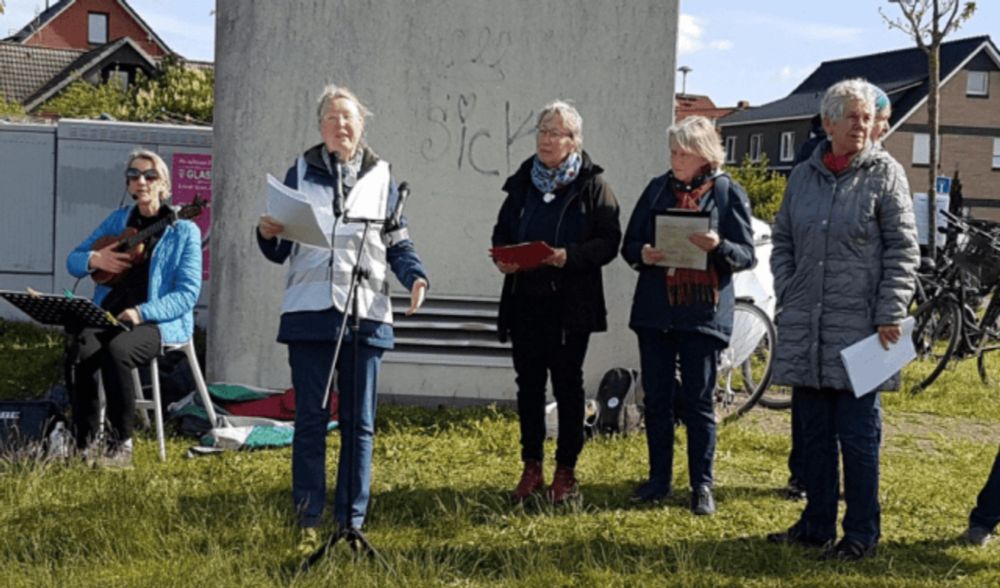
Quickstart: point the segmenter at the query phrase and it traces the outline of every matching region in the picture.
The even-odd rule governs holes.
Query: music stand
[[[128,326],[120,322],[108,312],[95,304],[90,299],[56,294],[30,293],[0,289],[0,296],[41,324],[62,326],[70,331],[86,328],[118,328],[129,330]]]

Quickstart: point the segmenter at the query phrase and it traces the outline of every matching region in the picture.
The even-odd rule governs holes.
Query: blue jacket
[[[192,338],[194,325],[193,310],[198,300],[202,283],[202,256],[200,231],[192,221],[180,220],[167,227],[153,251],[150,263],[149,289],[147,301],[138,307],[143,321],[157,324],[163,343],[182,343]],[[117,209],[108,216],[95,231],[74,249],[67,258],[67,269],[70,274],[79,278],[87,275],[90,250],[93,243],[102,237],[119,235],[125,230],[128,217],[135,205]],[[111,289],[107,286],[96,285],[93,301],[99,305]]]
[[[628,224],[622,248],[622,256],[639,274],[632,307],[629,326],[634,330],[648,329],[697,332],[713,336],[728,342],[732,329],[735,299],[732,282],[732,273],[753,267],[755,260],[750,207],[746,194],[738,184],[729,180],[728,197],[718,198],[716,192],[722,182],[718,181],[711,194],[703,197],[713,199],[706,209],[711,211],[711,225],[721,237],[720,245],[709,256],[709,262],[717,269],[719,280],[719,304],[715,307],[708,305],[670,306],[666,289],[665,268],[645,265],[640,257],[643,244],[653,244],[655,231],[655,214],[677,206],[669,174],[652,179],[638,201]]]
[[[332,306],[326,310],[314,311],[287,312],[282,315],[277,340],[283,343],[310,341],[335,341],[344,315]],[[430,283],[411,240],[406,239],[387,248],[387,262],[392,272],[408,291],[419,277]],[[331,199],[337,179],[331,175],[322,159],[323,144],[308,149],[304,155],[308,166],[305,176],[306,180],[330,188]],[[360,332],[363,343],[390,350],[395,343],[392,324],[362,319]],[[277,239],[266,240],[255,230],[259,248],[266,258],[274,263],[283,264],[292,253],[293,241]],[[363,175],[377,163],[379,157],[366,146],[364,150],[360,175]],[[298,189],[296,166],[292,165],[286,174],[284,182],[289,188]],[[399,196],[395,181],[390,184],[390,190],[387,209],[394,212]],[[400,219],[400,227],[406,227],[407,223],[405,217]],[[345,335],[345,341],[351,341],[351,334],[349,330]]]

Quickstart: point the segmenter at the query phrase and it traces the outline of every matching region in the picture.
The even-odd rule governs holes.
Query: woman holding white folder
[[[709,515],[715,512],[713,465],[716,435],[713,397],[719,353],[727,346],[732,330],[735,299],[731,274],[752,267],[755,261],[750,206],[744,190],[720,170],[724,157],[721,141],[712,123],[702,116],[688,117],[668,130],[671,170],[651,181],[639,199],[629,221],[622,249],[623,258],[639,273],[629,325],[638,336],[649,459],[649,478],[633,492],[634,502],[656,502],[671,495],[675,396],[680,396],[688,432],[688,460],[691,489],[691,510],[698,515]],[[657,215],[676,209],[707,214],[709,230],[685,234],[680,237],[702,252],[703,267],[663,267],[672,251],[663,251],[664,245],[655,241]],[[678,366],[681,383],[677,385]]]
[[[323,213],[335,218],[332,250],[282,239],[283,226],[270,216],[262,216],[257,227],[258,244],[267,260],[289,264],[278,341],[288,345],[291,374],[296,396],[295,433],[292,452],[292,499],[303,535],[300,545],[303,555],[321,547],[317,530],[326,501],[325,437],[331,412],[322,406],[342,319],[348,311],[348,291],[358,243],[364,234],[364,224],[350,218],[390,219],[399,196],[388,166],[363,142],[364,120],[368,112],[355,95],[344,87],[326,86],[319,100],[318,119],[322,142],[301,154],[286,174],[285,185],[307,194],[309,201],[323,202]],[[413,314],[421,304],[429,281],[408,233],[404,218],[396,228],[387,223],[374,224],[366,234],[364,255],[370,276],[360,282],[357,294],[361,339],[355,359],[350,331],[346,335],[337,366],[336,388],[340,392],[339,425],[342,441],[334,503],[335,522],[342,531],[360,529],[365,520],[369,499],[375,412],[376,383],[383,352],[393,346],[392,311],[386,281],[390,270],[411,293],[411,305],[406,314]],[[353,397],[357,379],[358,398]],[[356,413],[357,424],[350,422]]]
[[[854,561],[874,555],[880,536],[880,512],[878,493],[881,416],[878,390],[895,390],[899,377],[890,378],[873,392],[856,397],[839,353],[851,345],[876,333],[885,347],[898,341],[913,291],[919,255],[913,211],[905,170],[882,149],[870,142],[876,123],[876,96],[867,82],[855,78],[832,85],[819,104],[827,138],[816,146],[809,159],[793,168],[774,226],[771,265],[779,310],[772,384],[793,386],[793,412],[801,422],[803,471],[807,502],[802,515],[788,530],[767,536],[771,542],[827,549],[828,558]],[[842,538],[836,545],[839,484],[838,452],[843,457],[845,510]]]

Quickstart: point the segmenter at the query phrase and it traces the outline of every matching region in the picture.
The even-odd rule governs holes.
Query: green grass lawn
[[[687,510],[687,477],[683,431],[675,453],[675,497],[660,507],[633,506],[626,498],[646,471],[645,437],[603,438],[587,442],[578,469],[584,495],[583,504],[557,508],[541,505],[511,506],[505,497],[520,473],[517,424],[512,412],[493,408],[434,410],[381,406],[376,441],[372,507],[366,533],[388,562],[388,569],[366,561],[354,562],[345,547],[308,573],[298,573],[290,492],[290,450],[274,450],[185,459],[189,438],[168,439],[169,462],[157,462],[154,437],[147,433],[138,440],[136,467],[130,471],[94,471],[77,462],[43,464],[18,462],[0,464],[0,586],[602,586],[1000,586],[1000,544],[977,550],[956,543],[1000,442],[1000,388],[985,388],[976,377],[974,363],[965,362],[919,396],[884,394],[885,423],[881,492],[883,537],[877,557],[855,565],[820,561],[814,551],[767,544],[762,537],[793,523],[803,503],[785,501],[775,492],[787,479],[788,415],[759,409],[720,430],[716,464],[718,515],[697,518]],[[6,352],[13,346],[9,331],[1,339],[0,382],[35,377],[44,378],[46,367],[27,367]],[[333,472],[340,440],[335,433],[328,437],[328,471]],[[22,339],[17,345],[59,346]]]

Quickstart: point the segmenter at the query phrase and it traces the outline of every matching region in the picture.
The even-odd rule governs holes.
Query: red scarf
[[[832,151],[828,151],[822,155],[822,161],[826,168],[836,175],[846,170],[850,165],[854,154],[838,156],[834,155]]]
[[[716,269],[710,263],[707,270],[700,270],[684,268],[668,268],[666,275],[666,283],[668,299],[671,306],[688,306],[696,304],[710,304],[717,307],[719,300],[719,281]],[[707,181],[690,192],[680,192],[675,190],[677,201],[676,207],[687,210],[699,210],[701,198],[713,188],[715,181]]]

